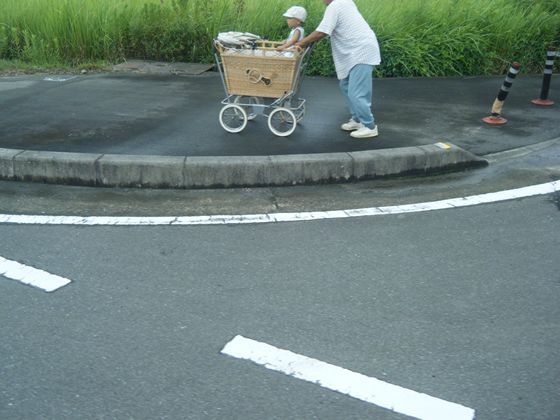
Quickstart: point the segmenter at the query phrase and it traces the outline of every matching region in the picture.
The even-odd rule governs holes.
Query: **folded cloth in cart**
[[[235,32],[231,31],[229,32],[222,32],[218,34],[217,40],[223,45],[227,47],[238,48],[249,47],[257,40],[261,39],[261,37],[257,35],[251,33],[245,32]]]

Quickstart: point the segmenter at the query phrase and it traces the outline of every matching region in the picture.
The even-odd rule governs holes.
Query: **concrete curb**
[[[425,174],[485,166],[489,163],[485,160],[450,143],[437,143],[423,146],[342,153],[268,156],[210,156],[206,157],[123,155],[30,151],[0,148],[0,179],[92,186],[117,187],[179,188],[185,189],[225,187],[248,187],[293,185],[351,181],[412,174]]]

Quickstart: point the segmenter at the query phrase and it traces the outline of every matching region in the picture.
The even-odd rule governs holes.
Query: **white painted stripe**
[[[348,218],[422,212],[472,206],[541,195],[551,194],[560,190],[560,180],[552,182],[499,192],[414,204],[329,211],[318,211],[291,213],[276,213],[237,215],[181,216],[175,217],[139,217],[57,216],[0,214],[0,224],[55,225],[112,226],[154,226],[177,225],[207,225],[252,224],[290,222]]]
[[[53,82],[63,82],[71,80],[77,78],[77,76],[48,76],[50,77],[46,77],[42,80],[46,81]]]
[[[52,292],[70,283],[71,280],[55,275],[48,273],[48,272],[25,265],[18,262],[6,259],[0,256],[0,275],[12,280],[18,281],[24,284],[30,285],[41,289],[47,292]]]
[[[333,365],[253,340],[238,335],[224,347],[221,353],[237,358],[251,361],[268,369],[284,373],[293,377],[317,384],[323,387],[390,410],[398,413],[425,420],[473,420],[476,413],[473,409],[401,387]]]

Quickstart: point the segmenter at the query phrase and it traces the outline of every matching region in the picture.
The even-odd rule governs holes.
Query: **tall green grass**
[[[289,32],[282,14],[289,5],[298,4],[307,8],[310,13],[306,28],[309,33],[319,24],[325,6],[318,0],[0,0],[0,59],[21,61],[38,65],[58,65],[77,66],[100,61],[117,62],[125,58],[138,58],[177,61],[209,62],[213,59],[211,41],[218,32],[232,30],[253,32],[274,39],[283,39]],[[355,0],[362,13],[377,33],[382,48],[383,64],[377,69],[380,76],[434,76],[496,74],[503,73],[513,60],[521,62],[525,72],[540,72],[544,64],[544,51],[549,44],[560,41],[560,0],[393,0]],[[309,67],[309,73],[324,75],[335,74],[327,40],[317,46]]]

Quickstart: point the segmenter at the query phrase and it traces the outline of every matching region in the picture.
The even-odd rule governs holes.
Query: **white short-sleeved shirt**
[[[305,32],[303,28],[304,27],[299,26],[292,29],[286,41],[290,41],[294,35],[297,29],[298,31],[299,29],[299,37],[297,41],[299,42],[300,41],[305,37]]]
[[[338,79],[342,80],[346,78],[353,67],[358,64],[378,65],[381,61],[380,51],[378,41],[374,32],[358,10],[353,0],[333,0],[327,7],[323,19],[316,30],[330,36],[331,40],[332,53]]]

